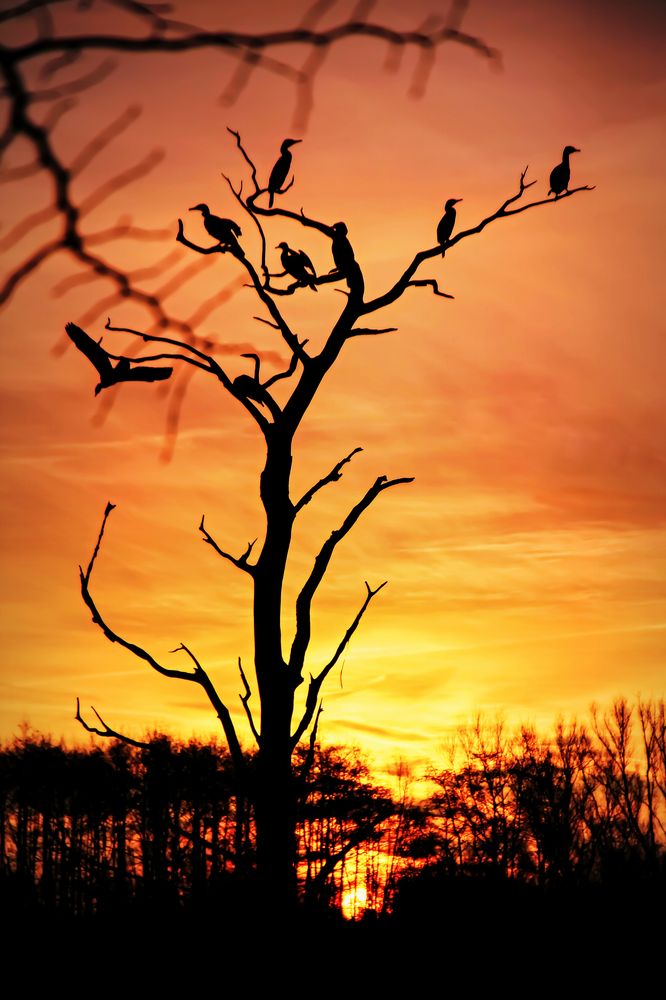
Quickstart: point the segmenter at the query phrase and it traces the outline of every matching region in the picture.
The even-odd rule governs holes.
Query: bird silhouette
[[[292,154],[289,148],[303,140],[285,139],[282,143],[280,149],[280,155],[273,167],[268,181],[269,201],[269,207],[273,207],[274,195],[281,192],[287,178],[292,162]]]
[[[456,220],[456,210],[454,206],[462,200],[451,198],[446,201],[444,214],[438,224],[437,229],[437,238],[438,244],[444,248],[450,238],[454,228]],[[442,249],[442,257],[445,257],[445,249]]]
[[[282,250],[281,257],[281,262],[285,272],[295,278],[300,284],[307,285],[315,291],[317,291],[315,280],[316,276],[315,268],[307,254],[302,250],[295,250],[290,248],[287,243],[283,241],[275,247]]]
[[[572,146],[568,145],[563,149],[562,162],[552,169],[550,176],[550,188],[548,194],[555,194],[556,198],[564,192],[568,192],[568,186],[570,179],[570,163],[569,158],[572,153],[580,152],[580,150]]]
[[[354,252],[351,244],[348,238],[348,227],[342,222],[338,222],[333,225],[332,250],[333,259],[337,269],[343,274],[347,275],[352,267],[356,263]]]
[[[232,249],[240,249],[237,238],[242,232],[240,227],[234,220],[218,217],[212,214],[206,204],[201,203],[189,209],[191,211],[200,211],[202,214],[204,227],[209,234],[221,244],[227,246]]]
[[[173,371],[173,367],[149,367],[139,366],[132,368],[129,359],[121,358],[114,366],[107,353],[101,345],[101,341],[97,342],[78,326],[71,322],[66,324],[66,332],[74,344],[88,359],[96,369],[100,377],[100,381],[95,388],[95,396],[103,389],[110,387],[121,382],[152,382],[168,379]]]

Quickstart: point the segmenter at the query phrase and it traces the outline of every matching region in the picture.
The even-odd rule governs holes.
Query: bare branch
[[[361,336],[372,336],[384,334],[392,332],[396,332],[398,328],[394,328],[389,328],[374,329],[370,328],[353,328],[348,335],[348,339]]]
[[[415,286],[428,287],[432,287],[434,295],[450,299],[454,299],[454,295],[440,291],[437,280],[433,279],[414,279],[406,283],[406,287]]]
[[[346,457],[339,461],[327,475],[321,479],[308,490],[295,505],[294,512],[297,513],[310,502],[316,493],[327,484],[332,482],[339,481],[342,476],[342,469],[345,464],[349,463],[354,456],[362,451],[362,447],[355,447]]]
[[[91,140],[87,143],[74,160],[70,166],[70,173],[73,178],[89,165],[95,157],[107,147],[115,138],[123,133],[141,114],[141,108],[137,105],[131,105],[117,118],[103,129]]]
[[[315,758],[315,754],[318,731],[319,720],[323,710],[323,701],[320,702],[314,718],[314,723],[310,735],[308,750],[298,777],[298,779],[304,786],[309,778]]]
[[[373,590],[366,580],[365,583],[367,593],[364,601],[353,621],[346,631],[333,656],[320,673],[318,677],[322,683],[336,664],[344,651],[357,628],[370,602],[377,593],[386,586],[388,581],[383,582]]]
[[[239,569],[243,570],[250,575],[254,575],[255,567],[249,564],[248,560],[256,543],[257,539],[249,542],[245,551],[240,557],[235,557],[229,553],[221,549],[214,539],[209,533],[205,527],[205,515],[203,515],[199,527],[199,531],[203,534],[203,539],[207,544],[211,545],[218,554],[235,565]]]
[[[92,87],[108,78],[114,71],[117,65],[115,59],[108,59],[103,61],[87,73],[74,80],[61,84],[56,87],[49,89],[35,90],[31,92],[31,102],[37,102],[50,101],[67,97],[87,91]]]
[[[366,581],[366,597],[354,619],[346,631],[333,656],[317,675],[311,675],[309,684],[304,713],[292,737],[293,746],[297,745],[311,723],[322,686],[327,677],[339,659],[359,625],[372,599],[387,584],[386,580],[373,590]]]
[[[385,476],[380,476],[348,514],[340,528],[333,530],[315,558],[313,567],[298,596],[296,603],[296,628],[289,661],[289,667],[295,683],[300,683],[305,658],[311,635],[311,609],[313,597],[325,574],[335,549],[356,523],[363,511],[367,509],[380,493],[396,485],[414,482],[412,477],[406,477],[390,480]]]
[[[193,354],[206,363],[200,367],[207,367],[225,383],[226,387],[230,388],[231,382],[214,358],[197,348],[191,343],[159,335],[150,334],[130,328],[112,326],[108,317],[104,328],[109,331],[125,333],[139,338],[146,342],[168,344]]]
[[[250,157],[242,142],[241,137],[239,132],[227,126],[227,130],[236,140],[237,146],[243,157],[249,166],[251,171],[251,175],[254,188],[256,194],[263,193],[258,183],[257,176],[257,168],[253,161]]]
[[[298,362],[300,359],[300,355],[294,353],[287,369],[272,376],[263,383],[263,388],[267,389],[279,380],[290,378],[295,372]],[[308,342],[309,340],[305,339],[299,343],[302,351]]]
[[[60,247],[59,241],[54,241],[45,245],[29,257],[7,277],[5,281],[0,287],[0,306],[9,300],[14,292],[22,282],[26,278],[53,254],[59,251]]]
[[[93,621],[110,641],[118,644],[149,664],[155,671],[168,678],[197,683],[203,688],[223,727],[231,755],[236,765],[240,770],[244,765],[244,758],[229,711],[221,700],[208,676],[190,650],[182,644],[177,649],[185,651],[195,663],[194,672],[181,671],[163,666],[148,652],[138,645],[125,639],[111,629],[101,615],[90,592],[90,581],[95,562],[98,556],[107,521],[115,505],[108,503],[106,507],[98,538],[86,572],[80,567],[81,592],[84,602],[91,612]]]
[[[94,706],[90,706],[100,723],[104,728],[100,729],[87,723],[82,717],[80,709],[80,699],[77,697],[76,701],[77,709],[74,719],[78,721],[87,732],[103,737],[117,739],[128,745],[143,749],[149,749],[150,743],[136,740],[117,731],[110,728],[97,711]]]
[[[127,186],[135,180],[147,175],[154,167],[164,159],[165,154],[163,149],[154,149],[136,164],[122,171],[104,183],[79,205],[78,213],[81,218],[89,214],[113,194]]]
[[[594,190],[593,186],[581,186],[553,199],[547,197],[509,210],[509,206],[515,203],[523,196],[524,192],[536,182],[524,183],[528,167],[520,175],[519,189],[517,193],[506,199],[496,211],[484,219],[474,227],[456,234],[443,246],[446,253],[454,246],[470,236],[480,233],[491,223],[499,219],[507,218],[537,207],[548,204],[555,204],[582,191]],[[360,311],[360,316],[376,311],[397,300],[409,285],[432,285],[434,293],[449,298],[454,297],[440,291],[433,279],[413,280],[413,276],[420,264],[426,260],[443,255],[442,245],[418,252],[403,274],[387,292],[368,302],[364,303]]]
[[[252,733],[258,746],[261,746],[261,737],[255,725],[251,710],[249,706],[249,701],[251,697],[251,689],[242,666],[241,658],[239,656],[238,661],[238,665],[245,691],[244,695],[240,695],[240,699],[244,707]]]
[[[441,27],[427,33],[417,30],[399,31],[382,24],[356,19],[328,29],[296,28],[254,34],[226,31],[199,31],[174,37],[152,34],[147,36],[129,37],[103,33],[86,35],[84,41],[78,36],[43,37],[13,50],[14,58],[22,61],[51,52],[59,52],[79,49],[130,52],[171,52],[194,51],[204,48],[218,48],[231,50],[266,49],[297,44],[315,48],[338,43],[349,38],[363,37],[416,48],[426,48],[452,42],[471,49],[490,61],[497,59],[497,53],[479,38],[455,28]]]
[[[253,319],[264,324],[268,325],[274,329],[279,331],[279,327],[278,324],[264,318],[257,316],[253,316]]]

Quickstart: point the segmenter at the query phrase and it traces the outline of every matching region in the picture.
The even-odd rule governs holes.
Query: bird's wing
[[[232,231],[237,236],[242,236],[242,231],[239,225],[233,220],[226,220],[229,224]]]
[[[137,366],[122,374],[116,381],[134,381],[153,382],[168,379],[171,375],[173,371],[173,367],[149,367]]]
[[[113,367],[108,357],[107,353],[101,346],[82,329],[73,323],[69,322],[65,328],[68,335],[74,344],[89,360],[94,366],[102,379],[108,378],[112,371]]]
[[[299,256],[301,261],[305,268],[311,270],[312,274],[316,277],[316,272],[314,266],[305,251],[299,250]]]

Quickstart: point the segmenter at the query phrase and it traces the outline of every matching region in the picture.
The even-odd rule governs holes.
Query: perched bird
[[[568,192],[568,186],[570,179],[570,164],[569,160],[570,154],[581,151],[575,147],[569,145],[564,148],[562,156],[562,162],[552,169],[550,176],[550,187],[548,195],[553,194],[557,197],[564,192]]]
[[[163,380],[169,378],[173,371],[173,367],[151,367],[139,366],[132,368],[129,359],[123,358],[113,365],[107,353],[101,345],[101,341],[97,342],[79,327],[70,322],[66,324],[66,332],[76,347],[86,356],[96,369],[100,377],[100,381],[95,390],[95,396],[103,389],[121,382],[137,381],[148,382]]]
[[[267,390],[254,378],[247,374],[239,374],[233,381],[233,387],[237,394],[253,400],[263,405],[266,405]]]
[[[241,234],[241,228],[234,220],[218,217],[212,214],[206,204],[201,203],[189,209],[191,211],[200,211],[202,214],[204,227],[209,234],[221,244],[228,246],[233,249],[239,247],[237,239]]]
[[[437,240],[439,245],[444,247],[450,238],[454,228],[456,220],[456,210],[454,206],[463,199],[455,199],[451,198],[446,201],[444,214],[438,224],[437,229]],[[442,251],[442,258],[445,254],[445,248]]]
[[[285,272],[295,278],[300,284],[307,285],[315,291],[317,291],[315,280],[316,276],[315,268],[307,254],[302,250],[295,250],[290,248],[287,243],[283,241],[275,247],[282,250],[281,257],[281,262]]]
[[[269,207],[273,206],[274,195],[281,192],[290,170],[292,161],[292,154],[289,148],[303,140],[285,139],[282,143],[280,149],[280,155],[273,167],[268,181],[269,201]]]
[[[343,274],[348,274],[352,266],[356,264],[353,248],[347,236],[348,232],[347,226],[342,222],[336,222],[332,228],[334,234],[332,238],[332,256],[337,269]]]

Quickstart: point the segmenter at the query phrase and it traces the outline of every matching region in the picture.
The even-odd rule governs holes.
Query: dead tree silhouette
[[[240,663],[242,702],[258,749],[251,774],[231,715],[195,654],[184,643],[176,648],[191,660],[192,669],[174,669],[159,662],[150,652],[111,629],[92,595],[92,577],[113,503],[107,505],[98,539],[86,569],[81,569],[81,593],[93,619],[109,640],[127,649],[163,676],[200,685],[222,725],[238,777],[254,804],[259,881],[273,913],[296,900],[296,806],[313,754],[298,769],[294,764],[296,748],[305,737],[315,746],[324,683],[341,658],[374,597],[386,585],[365,583],[365,597],[329,659],[310,675],[303,710],[295,710],[295,693],[305,679],[312,629],[312,606],[335,552],[365,512],[384,491],[412,482],[412,477],[379,475],[322,544],[297,596],[295,628],[288,652],[283,644],[282,621],[285,573],[297,517],[324,487],[340,479],[345,466],[361,448],[355,447],[298,498],[290,492],[293,440],[321,386],[350,340],[393,332],[394,326],[373,326],[373,318],[415,287],[429,287],[437,297],[452,298],[435,277],[420,276],[422,264],[442,256],[441,243],[418,251],[382,293],[366,300],[364,275],[344,221],[330,223],[287,207],[287,192],[269,206],[271,187],[261,187],[258,177],[269,177],[270,163],[258,170],[237,132],[230,131],[250,177],[242,186],[226,180],[242,211],[249,215],[260,237],[260,253],[252,255],[241,237],[202,246],[187,236],[179,219],[176,240],[196,256],[156,293],[144,291],[138,278],[94,249],[122,235],[144,239],[152,236],[125,219],[106,232],[87,232],[84,223],[93,206],[155,164],[158,152],[111,179],[83,200],[76,192],[73,179],[137,114],[132,108],[87,144],[75,157],[60,155],[53,140],[53,121],[67,112],[67,101],[77,88],[90,86],[109,68],[105,61],[75,80],[40,95],[27,71],[35,59],[52,76],[84,56],[98,53],[176,53],[214,47],[241,60],[223,99],[237,95],[255,68],[289,76],[297,87],[296,123],[301,129],[312,105],[314,81],[330,48],[352,37],[378,39],[400,51],[412,45],[421,54],[411,91],[423,91],[437,46],[447,42],[464,45],[491,60],[496,54],[481,40],[461,30],[466,3],[453,3],[447,22],[432,22],[414,31],[400,32],[367,19],[370,4],[358,3],[351,18],[334,28],[318,28],[319,21],[335,4],[315,2],[297,28],[261,34],[199,30],[147,6],[118,0],[115,6],[136,16],[149,34],[66,34],[52,24],[56,4],[33,1],[0,13],[3,23],[26,13],[47,20],[34,41],[4,45],[0,59],[11,114],[0,138],[0,152],[8,151],[16,140],[27,141],[35,159],[3,175],[6,181],[19,179],[22,171],[43,172],[52,182],[55,203],[45,211],[62,224],[59,234],[38,246],[10,271],[0,291],[0,305],[50,257],[63,251],[83,268],[79,277],[103,275],[113,290],[74,324],[88,362],[95,356],[108,376],[103,382],[171,380],[170,368],[181,372],[180,387],[193,369],[208,373],[244,408],[263,440],[266,456],[258,487],[265,517],[262,542],[250,542],[240,556],[220,546],[201,519],[200,531],[205,542],[250,579],[253,590],[254,664],[260,718],[256,720],[250,704],[253,689]],[[261,360],[250,344],[217,345],[197,332],[198,325],[238,287],[249,283],[264,313],[259,319],[270,326],[290,357],[285,368],[266,380],[261,378]],[[330,254],[330,271],[278,287],[270,270],[267,247],[277,244],[280,223],[287,220],[319,235],[322,255]],[[279,299],[334,284],[345,299],[320,349],[311,349],[292,328],[279,305]],[[137,302],[149,312],[146,331],[105,323],[107,331],[126,334],[139,346],[150,345],[150,355],[131,349],[102,357],[86,327],[118,303]],[[199,268],[217,263],[228,273],[224,286],[185,319],[167,310],[165,300]],[[571,188],[555,199],[523,200],[534,181],[526,181],[527,167],[520,175],[518,190],[478,223],[447,238],[446,253],[491,224],[545,204],[558,204],[590,187]],[[251,356],[255,361],[255,374],[231,378],[218,358],[220,354]],[[6,245],[37,228],[44,212],[29,215],[3,237]],[[304,63],[296,68],[273,57],[274,52],[293,45],[308,52]],[[35,116],[37,96],[54,103],[44,121]],[[97,734],[119,737],[98,715]],[[270,390],[280,382],[281,396]],[[268,244],[266,228],[276,237]]]
[[[326,486],[340,479],[345,466],[361,448],[355,448],[298,498],[291,493],[292,442],[321,385],[349,341],[359,337],[382,335],[396,328],[365,325],[412,288],[427,286],[440,297],[450,297],[433,277],[416,277],[422,264],[442,254],[441,244],[418,251],[383,293],[366,300],[363,273],[350,245],[348,254],[334,253],[345,223],[329,224],[307,214],[280,207],[264,208],[266,190],[258,182],[259,173],[238,132],[229,129],[251,175],[248,194],[226,179],[241,208],[250,215],[261,235],[259,260],[253,261],[240,242],[200,245],[189,238],[180,219],[176,239],[182,246],[199,255],[222,254],[221,267],[240,267],[267,316],[257,318],[272,326],[292,356],[288,369],[261,383],[261,360],[255,357],[255,374],[232,380],[217,360],[183,341],[125,328],[125,332],[156,347],[156,353],[132,356],[133,364],[171,362],[194,366],[213,376],[244,407],[264,440],[265,463],[258,485],[265,518],[263,538],[255,553],[256,539],[239,556],[220,546],[201,519],[200,529],[204,539],[219,555],[251,578],[253,590],[254,664],[260,716],[256,721],[250,703],[252,688],[242,667],[243,703],[257,747],[256,769],[248,776],[243,750],[228,707],[222,702],[194,653],[183,645],[179,647],[193,662],[193,670],[166,668],[147,651],[112,631],[92,596],[92,575],[112,505],[108,504],[96,546],[86,570],[81,572],[81,592],[95,622],[109,639],[125,647],[163,675],[202,686],[223,726],[239,778],[247,783],[255,814],[258,870],[267,896],[283,904],[296,895],[296,806],[305,770],[293,768],[294,753],[301,740],[308,736],[314,748],[324,683],[342,656],[374,597],[386,585],[365,583],[365,597],[328,661],[310,674],[303,711],[295,711],[295,691],[305,682],[306,660],[311,644],[313,603],[336,550],[369,507],[386,490],[413,482],[411,477],[379,475],[322,544],[296,599],[295,629],[288,652],[282,629],[283,591],[294,526],[303,508]],[[320,234],[323,254],[328,246],[331,266],[328,272],[310,278],[313,285],[337,284],[345,300],[320,350],[311,350],[299,339],[278,304],[280,297],[310,292],[300,277],[285,287],[274,286],[267,253],[266,229],[287,220]],[[524,202],[525,193],[534,183],[522,171],[516,193],[504,200],[496,211],[447,240],[447,252],[493,223],[555,201],[545,198]],[[279,400],[271,390],[279,378],[285,395]],[[578,187],[559,197],[558,203],[589,187]]]

